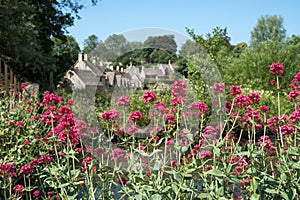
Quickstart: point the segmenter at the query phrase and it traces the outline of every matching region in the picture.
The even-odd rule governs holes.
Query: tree
[[[104,42],[100,42],[96,48],[90,53],[94,56],[95,56],[99,57],[101,60],[106,61],[112,62],[116,60],[119,57],[127,52],[131,51],[132,50],[130,44],[122,34],[112,34],[114,35],[110,35]]]
[[[215,57],[220,50],[224,47],[231,49],[232,47],[230,43],[230,38],[228,35],[227,30],[228,29],[224,28],[217,27],[213,29],[212,33],[210,33],[206,34],[206,37],[205,37],[201,35],[196,35],[193,29],[188,29],[187,27],[187,31],[194,40],[198,43],[203,46],[207,53],[211,56],[214,61],[215,59]]]
[[[174,35],[166,35],[162,36],[149,36],[144,42],[144,47],[147,48],[162,49],[174,54],[176,54],[177,50],[177,45],[175,41]]]
[[[99,43],[98,38],[97,36],[93,34],[94,35],[90,35],[87,39],[84,40],[84,48],[83,52],[86,54],[90,53],[94,48],[96,48]]]
[[[1,12],[0,17],[0,57],[4,58],[21,78],[27,81],[39,83],[42,89],[47,89],[50,82],[50,72],[58,73],[62,73],[62,71],[56,62],[57,58],[51,57],[54,43],[52,40],[53,37],[63,40],[65,39],[65,32],[66,28],[72,26],[78,15],[79,10],[84,7],[76,0],[21,0],[17,1],[5,0],[0,0],[0,8]],[[96,1],[94,0],[91,2],[96,3]]]
[[[252,32],[251,30],[251,44],[264,41],[271,41],[269,40],[280,42],[284,41],[286,37],[286,31],[284,27],[283,26],[283,18],[279,16],[275,15],[271,16],[267,15],[259,18],[257,23],[253,30]]]
[[[66,71],[70,69],[74,64],[78,58],[78,54],[80,50],[79,46],[75,39],[71,35],[67,35],[65,39],[61,39],[52,37],[52,41],[54,42],[53,50],[52,51],[52,55],[55,59],[56,66],[58,66],[60,70],[56,73],[56,77],[54,78],[58,79],[54,82],[57,82],[64,76]]]
[[[200,35],[196,35],[193,29],[188,29],[187,27],[187,31],[190,35],[197,43],[199,46],[199,51],[206,51],[203,54],[207,53],[210,57],[211,60],[214,61],[222,75],[225,73],[225,68],[227,60],[227,58],[232,52],[232,46],[230,43],[230,38],[228,35],[227,30],[228,29],[224,28],[217,27],[213,29],[212,33],[209,33],[204,36]]]
[[[181,49],[179,51],[179,56],[183,57],[184,58],[188,58],[197,53],[200,53],[198,52],[199,50],[199,43],[198,45],[195,41],[189,40],[187,40],[181,47]]]

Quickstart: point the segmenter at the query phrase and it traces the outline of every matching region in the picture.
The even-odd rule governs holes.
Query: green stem
[[[279,81],[279,77],[277,74],[276,78],[277,86],[277,96],[278,110],[278,115],[279,119],[281,115],[280,112],[280,91],[279,93],[280,86]]]

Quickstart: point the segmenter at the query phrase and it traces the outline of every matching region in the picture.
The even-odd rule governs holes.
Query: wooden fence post
[[[0,57],[0,80],[1,90],[2,88],[2,60]]]
[[[8,82],[8,67],[6,63],[4,63],[4,68],[5,66],[4,73],[5,85],[6,97],[9,93]]]

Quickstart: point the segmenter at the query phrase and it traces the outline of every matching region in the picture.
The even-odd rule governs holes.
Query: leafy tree
[[[130,44],[122,34],[112,34],[114,35],[110,35],[104,42],[100,42],[98,46],[91,52],[91,54],[98,57],[102,60],[104,61],[108,61],[112,62],[116,60],[119,57],[127,52],[131,51],[132,50]]]
[[[234,57],[237,57],[238,58],[243,51],[248,47],[247,43],[243,42],[239,43],[233,46],[233,51],[232,49]]]
[[[294,74],[298,71],[298,67],[300,64],[300,59],[299,55],[300,49],[300,44],[289,44],[288,42],[264,41],[265,42],[256,43],[248,47],[242,52],[238,58],[231,59],[226,69],[227,75],[226,81],[232,84],[238,84],[253,88],[268,90],[270,89],[269,81],[275,78],[270,74],[269,69],[270,65],[274,62],[281,62],[284,66],[284,73],[281,77],[282,88],[288,88],[290,82],[293,78]]]
[[[200,53],[198,52],[199,48],[199,43],[198,45],[195,41],[189,40],[187,40],[181,47],[181,49],[179,51],[179,56],[186,58],[188,58],[197,53]]]
[[[218,67],[222,75],[224,75],[225,67],[227,61],[227,57],[232,53],[232,46],[230,43],[230,38],[228,35],[227,30],[228,29],[224,28],[217,27],[213,29],[212,33],[209,33],[204,36],[200,35],[196,35],[193,29],[188,29],[187,27],[187,31],[190,35],[196,42],[199,46],[199,49],[201,49],[201,51],[205,51],[215,63]]]
[[[87,39],[84,40],[84,48],[83,52],[86,54],[90,53],[99,43],[98,38],[97,36],[93,34],[94,35],[90,35]]]
[[[51,57],[54,43],[52,40],[53,37],[63,40],[65,39],[65,32],[66,28],[72,26],[74,21],[78,16],[78,11],[84,7],[76,0],[20,0],[19,1],[13,0],[0,0],[0,8],[1,12],[0,17],[0,56],[6,60],[14,70],[17,73],[25,80],[35,82],[40,84],[42,88],[46,89],[49,85],[50,81],[50,72],[54,72],[54,77],[56,77],[57,73],[63,73],[58,65],[56,58]],[[92,3],[97,3],[93,0]]]
[[[59,68],[59,72],[56,73],[56,78],[58,82],[65,74],[64,72],[70,69],[74,64],[78,58],[78,53],[80,52],[80,48],[74,37],[70,35],[67,35],[64,39],[54,38],[53,36],[52,40],[54,44],[52,54],[56,61],[55,62],[56,64]]]
[[[177,50],[177,44],[176,44],[174,35],[164,35],[162,36],[149,36],[144,42],[144,47],[148,48],[161,49],[165,50],[171,53],[176,54]]]
[[[252,32],[251,33],[251,42],[252,44],[257,42],[270,41],[270,40],[279,42],[283,42],[286,37],[286,31],[284,27],[283,26],[283,18],[279,16],[275,15],[271,16],[267,15],[259,18],[257,23]]]

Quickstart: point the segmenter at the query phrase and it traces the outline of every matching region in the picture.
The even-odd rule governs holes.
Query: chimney
[[[82,53],[79,53],[78,56],[78,61],[81,62],[83,61],[83,57]]]
[[[88,55],[86,54],[84,54],[84,61],[87,61],[88,59]]]

